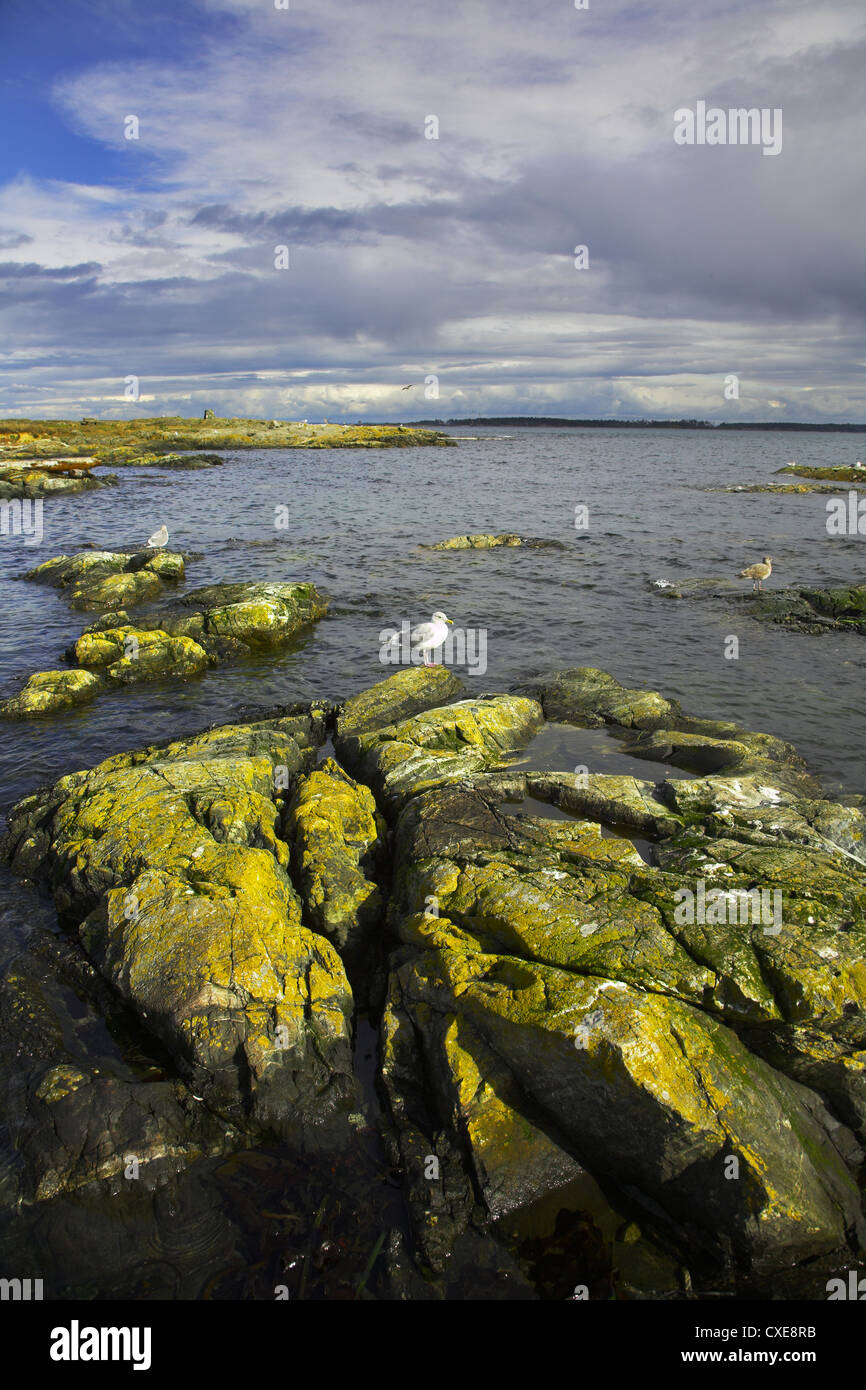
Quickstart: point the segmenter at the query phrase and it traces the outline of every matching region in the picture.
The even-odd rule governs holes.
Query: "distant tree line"
[[[683,429],[759,430],[834,432],[866,432],[866,423],[818,423],[777,421],[761,422],[730,422],[716,423],[694,419],[667,420],[591,419],[575,419],[555,417],[472,417],[468,418],[432,419],[408,422],[413,427],[473,426],[492,427],[510,426],[523,427],[603,428],[616,429],[632,428]]]

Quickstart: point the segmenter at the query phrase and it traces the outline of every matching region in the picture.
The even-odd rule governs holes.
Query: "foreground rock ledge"
[[[72,938],[177,1061],[177,1087],[129,1114],[181,1113],[187,1083],[233,1138],[237,1127],[325,1148],[351,1142],[350,1111],[360,1103],[350,1055],[357,987],[381,1019],[381,1083],[388,1101],[383,1136],[400,1170],[413,1224],[414,1260],[427,1283],[445,1279],[456,1253],[542,1196],[579,1190],[597,1222],[639,1220],[638,1244],[730,1280],[734,1270],[775,1275],[801,1263],[823,1297],[818,1261],[855,1260],[865,1234],[857,1180],[866,1128],[866,825],[860,806],[827,800],[790,744],[730,723],[691,717],[656,691],[628,689],[606,673],[583,667],[537,679],[514,693],[467,700],[449,672],[415,667],[334,708],[319,705],[111,759],[22,801],[11,814],[3,852],[17,872],[47,884]],[[648,779],[525,769],[510,764],[547,718],[586,727],[607,724],[648,767]],[[100,1089],[77,1081],[65,1153],[86,1114],[98,1129]],[[201,1128],[184,1147],[174,1118],[171,1163],[192,1162],[219,1140]],[[755,890],[782,894],[780,922],[744,911]],[[79,1179],[68,1161],[60,1179],[33,1173],[29,1188],[46,1195]],[[40,1084],[36,1117],[72,1083],[60,1072]],[[707,916],[682,914],[683,894],[716,890]],[[652,780],[653,762],[683,765],[699,775],[685,780]],[[525,796],[559,809],[560,819],[518,811]],[[329,733],[337,755],[313,765]],[[653,842],[652,863],[629,839]]]

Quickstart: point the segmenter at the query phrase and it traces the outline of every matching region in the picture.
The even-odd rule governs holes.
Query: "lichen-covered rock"
[[[185,577],[184,556],[173,552],[147,550],[132,552],[87,551],[71,556],[54,557],[27,573],[27,579],[60,588],[75,609],[117,609],[141,605],[161,595],[166,582],[176,583]]]
[[[862,813],[852,806],[829,809],[753,777],[648,784],[631,779],[504,770],[420,789],[405,799],[396,821],[390,923],[405,945],[394,958],[385,1037],[414,1036],[424,1074],[434,1080],[439,1114],[450,1116],[451,1140],[470,1153],[474,1178],[491,1214],[530,1199],[579,1155],[590,1170],[663,1207],[669,1220],[721,1259],[718,1230],[757,1267],[843,1249],[846,1224],[861,1221],[850,1172],[861,1156],[847,1124],[866,1136],[866,880],[845,846],[862,832]],[[593,816],[592,820],[551,821],[504,812],[500,803],[526,794]],[[604,835],[598,822],[631,827],[658,840],[658,867],[648,866],[625,840]],[[397,1095],[394,1111],[409,1146],[424,1147],[416,1100],[406,1108]],[[684,913],[684,897],[694,900],[718,884],[725,915]],[[783,892],[783,926],[763,915],[753,884]],[[643,1144],[606,1145],[606,1117],[615,1129],[628,1115]],[[781,849],[776,832],[761,833],[787,811],[787,831],[801,842]],[[399,1093],[403,1071],[386,1054],[388,1090]],[[722,1154],[738,1158],[741,1183],[727,1182]],[[576,1046],[580,1083],[556,1049]],[[730,909],[741,893],[758,915]],[[425,1235],[418,1189],[409,1203]]]
[[[385,827],[370,790],[349,777],[333,759],[327,759],[314,771],[301,777],[285,813],[284,824],[286,838],[292,846],[294,878],[303,903],[305,921],[332,941],[351,968],[359,961],[372,930],[379,924],[384,908],[381,893],[372,876],[376,853],[382,850],[381,838]]]
[[[5,466],[0,468],[0,500],[45,498],[49,496],[95,490],[116,484],[118,480],[114,475],[93,476],[85,470],[72,474],[54,473],[37,468]]]
[[[15,719],[29,718],[58,713],[91,700],[100,690],[103,684],[99,677],[91,672],[80,670],[57,670],[36,673],[30,677],[26,685],[20,693],[0,703],[0,717]]]
[[[526,777],[526,793],[576,815],[584,816],[601,823],[631,828],[658,836],[674,832],[681,824],[681,819],[658,795],[654,784],[626,776],[611,776],[603,774],[557,773],[528,773]]]
[[[475,533],[457,536],[438,542],[429,548],[436,550],[488,549],[503,546],[512,547],[519,546],[525,543],[519,535],[511,533],[494,534],[486,533]]]
[[[342,739],[397,723],[425,710],[446,704],[466,693],[463,683],[444,666],[421,666],[405,667],[346,701],[342,707],[337,722],[337,738]]]
[[[628,728],[657,728],[675,721],[680,712],[677,703],[666,699],[657,692],[625,688],[610,674],[594,668],[574,668],[536,679],[515,688],[520,693],[532,696],[540,701],[547,719],[575,724],[585,727],[599,727],[605,724],[616,724]]]
[[[302,1143],[314,1143],[334,1123],[341,1124],[354,1098],[351,1055],[352,996],[340,958],[328,941],[301,925],[301,905],[287,874],[289,848],[276,832],[276,787],[306,767],[310,755],[293,734],[308,742],[314,732],[308,720],[279,721],[219,730],[188,742],[111,759],[93,770],[63,777],[49,793],[28,798],[12,810],[3,852],[17,871],[48,883],[63,921],[76,930],[87,955],[164,1044],[210,1108],[236,1122],[250,1115],[258,1125]]]
[[[794,464],[790,464],[775,470],[777,474],[792,474],[809,478],[831,480],[837,482],[864,482],[863,469],[847,466],[825,466]]]
[[[435,1027],[459,1019],[471,1025],[454,1045],[464,1047],[483,1075],[484,1054],[473,1058],[473,1033],[507,1066],[524,1097],[585,1159],[589,1168],[614,1180],[651,1211],[656,1204],[690,1244],[723,1258],[726,1243],[757,1270],[844,1250],[848,1228],[863,1230],[858,1193],[817,1097],[752,1055],[732,1031],[691,1005],[616,981],[475,951],[468,942],[463,951],[434,945],[397,969],[401,1001],[428,1049],[436,1045]],[[731,1157],[737,1160],[738,1181],[729,1180]]]
[[[168,676],[183,677],[199,674],[209,666],[208,654],[189,637],[173,636],[158,630],[139,630],[132,626],[82,634],[74,646],[74,656],[79,665],[86,668],[96,667],[103,670],[107,679],[118,684],[130,684]]]
[[[429,785],[460,779],[502,760],[504,756],[524,746],[540,728],[544,719],[538,702],[517,696],[503,696],[461,701],[445,707],[429,710],[384,728],[343,738],[339,743],[340,757],[371,787],[386,809],[394,810],[402,800]]]
[[[83,672],[37,673],[26,689],[0,707],[0,715],[22,718],[51,713],[78,698],[89,698],[100,689],[165,678],[187,678],[201,674],[209,666],[249,657],[253,651],[273,648],[325,613],[328,607],[312,584],[242,584],[211,586],[157,610],[137,614],[133,623],[123,608],[104,614],[88,627],[65,655],[87,670],[98,670],[100,679],[82,680]],[[31,573],[30,577],[61,586],[73,585],[72,600],[79,607],[107,600],[133,602],[162,588],[162,579],[182,576],[183,556],[139,554],[130,559],[112,552],[85,552],[84,556],[55,558]],[[138,568],[115,572],[117,565],[127,561]],[[191,612],[188,604],[191,599],[203,606]]]
[[[189,592],[176,602],[172,610],[179,617],[182,613],[187,623],[200,617],[205,633],[215,638],[239,640],[252,649],[268,649],[288,639],[300,628],[324,616],[328,605],[312,583],[243,583],[210,586]],[[188,609],[197,610],[192,615],[183,613]],[[168,623],[167,631],[175,630]]]

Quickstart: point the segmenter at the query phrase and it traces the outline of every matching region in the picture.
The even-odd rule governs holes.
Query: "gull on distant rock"
[[[169,533],[167,528],[164,523],[159,529],[151,535],[147,543],[148,547],[157,548],[162,548],[167,545]]]
[[[753,592],[761,589],[763,580],[769,577],[772,571],[772,557],[765,556],[762,563],[758,562],[746,568],[741,572],[738,577],[745,578],[749,578],[753,580]]]

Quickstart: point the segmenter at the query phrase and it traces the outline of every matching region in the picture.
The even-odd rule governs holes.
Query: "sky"
[[[523,415],[864,422],[866,255],[863,136],[866,10],[860,0],[619,0],[434,0],[0,0],[0,417],[201,415],[344,421]],[[765,154],[765,143],[677,143],[676,126],[703,101],[709,111],[754,107],[776,121],[782,149]]]

